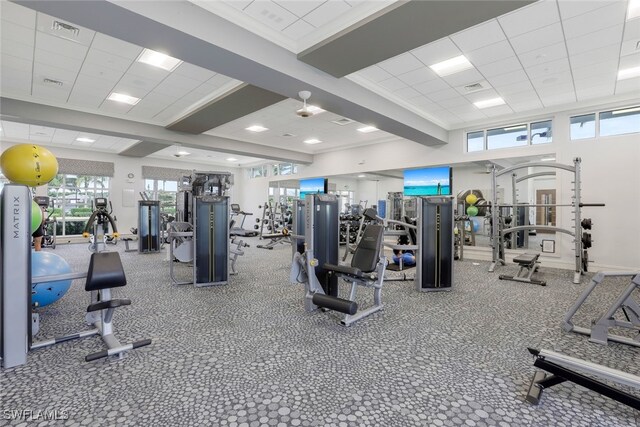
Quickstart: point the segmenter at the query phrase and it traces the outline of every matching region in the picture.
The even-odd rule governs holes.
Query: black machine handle
[[[605,204],[603,203],[581,203],[580,202],[579,207],[605,207]]]
[[[85,357],[85,362],[89,362],[103,358],[108,357],[108,350],[102,351],[90,354]],[[132,349],[134,349],[145,346],[150,345],[153,341],[150,339],[145,339],[143,340],[137,341],[132,344]]]

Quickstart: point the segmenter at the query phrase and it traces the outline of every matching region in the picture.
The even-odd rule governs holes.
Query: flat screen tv
[[[306,194],[317,193],[327,193],[328,189],[328,179],[324,178],[314,178],[310,179],[304,179],[299,181],[300,187],[300,198],[305,199]]]
[[[452,168],[447,165],[442,167],[435,167],[420,169],[404,170],[404,196],[410,197],[415,196],[452,195]]]

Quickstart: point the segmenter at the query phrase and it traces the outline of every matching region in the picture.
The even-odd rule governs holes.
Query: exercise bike
[[[90,239],[89,248],[90,252],[100,252],[99,245],[113,244],[117,244],[119,235],[116,224],[116,218],[112,215],[113,211],[111,202],[104,198],[95,198],[93,202],[93,211],[83,231],[82,236]],[[102,232],[102,242],[98,240],[100,229]],[[109,224],[113,233],[108,234]],[[92,233],[88,232],[91,228]]]

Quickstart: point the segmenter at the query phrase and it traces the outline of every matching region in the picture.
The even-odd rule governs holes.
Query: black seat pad
[[[113,299],[111,300],[103,301],[89,305],[86,312],[91,312],[111,308],[116,308],[122,306],[130,305],[132,300],[126,299]]]
[[[116,252],[102,252],[100,253],[93,253],[91,256],[85,287],[85,291],[93,291],[117,287],[125,286],[127,282],[119,254]]]
[[[538,260],[540,254],[534,254],[526,253],[516,257],[512,260],[516,263],[522,265],[528,265],[533,263]]]
[[[337,265],[325,263],[323,266],[323,269],[337,273],[341,273],[353,276],[360,278],[365,274],[359,269],[354,267]]]
[[[374,271],[379,260],[383,236],[383,226],[375,224],[367,225],[359,242],[355,250],[351,263],[351,267],[361,270],[363,272],[368,273]]]

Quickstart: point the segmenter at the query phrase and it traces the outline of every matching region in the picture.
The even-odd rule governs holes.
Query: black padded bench
[[[540,264],[539,258],[540,254],[525,253],[517,256],[513,259],[514,263],[518,264],[520,268],[518,272],[515,276],[500,275],[498,279],[505,280],[509,280],[529,283],[542,286],[546,286],[546,281],[537,280],[532,277],[534,273],[538,270]]]

